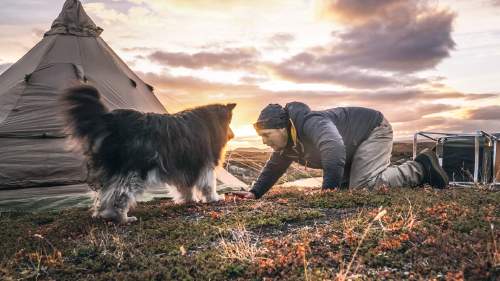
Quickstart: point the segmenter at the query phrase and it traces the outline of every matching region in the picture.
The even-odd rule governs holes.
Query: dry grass
[[[256,237],[251,232],[246,229],[245,225],[240,222],[235,225],[235,227],[227,228],[226,231],[228,234],[226,239],[222,233],[220,229],[221,237],[219,241],[220,252],[221,250],[220,256],[224,259],[226,259],[254,263],[258,258],[260,253],[262,253],[265,249],[258,247],[258,241]]]
[[[111,256],[118,261],[118,266],[123,262],[124,258],[126,252],[129,252],[129,245],[124,239],[122,234],[120,233],[115,225],[111,225],[111,230],[108,226],[103,229],[91,228],[88,234],[85,238],[85,242],[84,243],[89,245],[94,248],[97,253],[102,256]]]
[[[38,280],[40,277],[48,275],[48,271],[53,268],[58,267],[63,265],[63,254],[56,248],[55,248],[51,242],[43,236],[39,234],[34,234],[32,237],[32,241],[35,245],[34,250],[27,250],[23,248],[16,252],[13,259],[4,264],[1,271],[8,272],[10,268],[17,267],[19,271],[19,276],[24,279]],[[14,280],[10,278],[6,278],[6,280]]]
[[[369,223],[365,229],[360,239],[352,257],[347,266],[345,269],[341,269],[339,273],[337,274],[336,279],[336,280],[340,281],[344,281],[354,277],[354,276],[350,277],[351,272],[351,268],[357,256],[358,252],[360,248],[367,236],[372,227],[372,225],[376,222],[380,222],[381,219],[386,215],[387,211],[381,207],[380,206],[379,211],[376,215]],[[355,274],[356,269],[352,274],[353,274],[356,275]]]
[[[343,231],[340,235],[344,238],[340,240],[349,245],[356,246],[353,254],[349,259],[341,258],[338,259],[339,263],[339,271],[336,273],[335,280],[340,281],[349,280],[361,277],[363,275],[357,274],[358,269],[361,263],[362,262],[357,260],[359,251],[369,233],[374,231],[385,232],[386,230],[382,224],[382,219],[387,215],[387,210],[381,207],[380,206],[373,217],[373,211],[367,214],[364,212],[360,212],[356,217],[348,218],[343,220]],[[377,222],[381,227],[380,229],[375,226]],[[353,265],[357,265],[353,270]]]
[[[0,216],[0,280],[250,280],[382,280],[437,280],[472,279],[493,280],[500,275],[499,231],[500,193],[482,190],[465,190],[399,189],[370,192],[362,191],[342,191],[322,192],[292,188],[274,189],[260,201],[240,201],[229,196],[225,203],[184,206],[175,205],[166,200],[140,204],[132,213],[142,219],[136,224],[118,226],[91,219],[87,210],[72,210],[54,213],[30,214],[9,214]]]
[[[491,257],[492,263],[494,267],[500,267],[500,250],[497,245],[497,239],[495,236],[495,229],[494,224],[490,224],[491,234],[492,242],[490,247]]]

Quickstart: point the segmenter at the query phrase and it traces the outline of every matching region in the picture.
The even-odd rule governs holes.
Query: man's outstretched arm
[[[261,197],[271,188],[284,173],[291,164],[292,160],[288,158],[283,156],[278,152],[273,152],[270,158],[266,163],[261,173],[250,191],[250,192],[254,194],[256,199]]]

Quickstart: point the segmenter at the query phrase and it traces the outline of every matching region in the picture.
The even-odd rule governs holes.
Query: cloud
[[[424,4],[427,2],[393,0],[385,1],[339,1],[320,1],[328,12],[349,20],[344,22],[346,30],[332,32],[331,42],[325,46],[315,46],[275,64],[266,64],[272,73],[284,79],[298,83],[325,83],[342,85],[354,89],[368,89],[394,87],[407,87],[435,83],[426,79],[414,77],[412,73],[433,68],[450,55],[450,51],[454,49],[455,44],[451,36],[453,21],[456,15],[446,10]]]
[[[500,106],[494,105],[493,106],[489,106],[471,110],[468,111],[468,119],[475,120],[500,120]],[[500,130],[500,126],[499,125],[498,130]]]
[[[244,76],[240,78],[240,82],[246,84],[256,84],[268,81],[269,80],[265,77],[259,76]]]
[[[428,115],[445,112],[461,108],[460,107],[451,105],[443,104],[430,104],[416,103],[418,104],[410,105],[393,107],[386,106],[385,114],[391,122],[397,123],[398,122],[402,122],[406,123],[410,121],[414,121],[419,120],[423,118]]]
[[[164,66],[198,69],[209,68],[228,71],[237,70],[246,71],[249,77],[254,76],[273,78],[269,75],[298,84],[317,83],[343,86],[353,89],[370,89],[416,87],[433,83],[427,79],[414,76],[416,72],[433,68],[449,55],[455,44],[451,37],[452,24],[455,15],[448,11],[414,1],[357,1],[323,1],[327,11],[348,18],[358,19],[344,22],[346,28],[342,31],[334,32],[329,44],[318,46],[312,46],[308,49],[278,61],[268,62],[262,60],[268,51],[287,50],[287,45],[296,39],[293,34],[280,32],[269,36],[263,48],[227,48],[227,44],[210,49],[198,48],[204,51],[192,52],[183,51],[177,52],[156,50],[147,57],[150,61]],[[138,0],[133,3],[152,6],[159,5],[161,1],[146,2]],[[206,1],[188,1],[189,5],[196,3],[203,6]],[[229,1],[226,5],[242,5],[240,1]]]
[[[166,73],[160,74],[139,72],[140,77],[153,86],[159,91],[172,94],[177,98],[192,102],[206,102],[209,98],[236,99],[243,101],[251,106],[257,104],[265,104],[273,102],[284,103],[294,101],[301,101],[306,102],[317,108],[326,108],[345,105],[356,106],[362,106],[385,109],[387,111],[397,111],[397,115],[415,111],[421,116],[456,109],[454,106],[436,103],[439,99],[467,99],[470,95],[459,93],[451,93],[447,94],[426,92],[415,90],[395,91],[377,91],[369,90],[344,92],[326,91],[274,91],[263,89],[256,85],[247,83],[239,84],[217,83],[190,76],[176,76]],[[216,95],[222,93],[224,95]]]
[[[431,131],[438,132],[461,133],[472,133],[477,131],[482,130],[489,133],[493,133],[500,132],[498,125],[494,122],[485,122],[482,120],[467,120],[455,118],[456,119],[446,118],[430,118],[428,119],[424,119],[414,122],[409,123],[399,127],[397,129],[406,130],[410,135],[417,131]]]
[[[354,106],[358,105],[370,107],[376,107],[399,108],[402,110],[411,110],[412,106],[424,106],[418,109],[425,115],[448,110],[456,109],[458,107],[439,103],[440,100],[445,100],[466,101],[484,99],[496,99],[500,98],[500,94],[472,94],[456,92],[438,92],[426,91],[414,89],[398,90],[394,89],[386,90],[358,90],[346,92],[330,91],[298,91],[294,90],[282,91],[273,91],[261,88],[253,83],[253,79],[248,83],[246,79],[240,80],[241,84],[218,83],[190,76],[175,76],[165,72],[161,74],[137,72],[140,77],[157,89],[166,91],[182,93],[191,97],[203,94],[226,93],[228,97],[237,96],[237,98],[259,100],[266,102],[287,102],[295,100],[310,102],[320,107],[325,105],[331,107],[348,104]]]
[[[437,92],[418,90],[394,90],[374,91],[366,92],[366,95],[372,96],[378,100],[388,101],[386,102],[392,101],[409,100],[413,99],[421,101],[434,101],[446,99],[457,100],[464,100],[468,101],[485,99],[494,98],[500,98],[500,94],[488,93],[483,94],[479,93],[471,93],[449,92]]]
[[[424,82],[427,80],[406,76],[396,76],[378,73],[335,63],[330,64],[321,62],[321,56],[318,60],[314,55],[307,53],[301,53],[279,64],[268,64],[268,67],[271,72],[283,79],[299,83],[322,83],[343,85],[348,87],[357,89],[391,87],[416,85]]]
[[[295,36],[293,34],[289,33],[285,33],[281,32],[282,33],[277,33],[268,38],[268,44],[269,42],[271,48],[278,49],[286,50],[288,49],[287,45],[295,40]]]
[[[411,77],[411,73],[433,68],[449,55],[455,44],[451,37],[453,19],[455,15],[448,11],[414,1],[405,1],[393,0],[383,1],[339,0],[337,1],[320,1],[320,6],[324,7],[326,12],[346,20],[342,22],[346,25],[346,30],[341,32],[337,31],[332,33],[332,40],[329,46],[317,46],[289,58],[279,63],[268,66],[273,73],[283,79],[299,83],[325,83],[338,84],[357,89],[367,89],[402,86],[414,86],[424,83],[430,83],[426,79]]]
[[[470,133],[475,132],[479,130],[482,130],[489,133],[499,133],[500,129],[497,122],[484,122],[484,120],[446,120],[445,122],[440,124],[439,129],[447,132],[466,133]]]
[[[482,130],[489,133],[496,133],[500,132],[500,128],[496,122],[486,122],[483,120],[471,120],[456,118],[430,117],[409,122],[392,124],[395,131],[398,136],[407,138],[413,136],[414,133],[418,131],[435,132],[462,133],[473,133],[479,130]]]
[[[115,9],[109,7],[109,4],[103,3],[88,3],[83,5],[87,13],[92,14],[93,18],[97,18],[101,20],[103,25],[109,25],[113,23],[126,23],[128,18],[128,14]]]
[[[391,8],[398,4],[413,1],[403,0],[386,0],[382,1],[376,0],[316,0],[316,6],[317,12],[321,18],[338,20],[345,23],[362,22],[375,18],[380,17],[381,14],[385,14]]]
[[[166,106],[169,111],[173,112],[187,108],[204,104],[234,102],[242,104],[235,113],[235,126],[248,125],[255,121],[261,109],[269,103],[278,103],[283,105],[289,102],[296,101],[306,102],[313,110],[322,110],[342,106],[360,106],[380,110],[393,125],[397,136],[410,136],[417,131],[439,131],[466,132],[481,129],[492,131],[498,130],[497,122],[490,121],[500,119],[500,107],[496,106],[477,107],[478,103],[474,103],[474,107],[467,111],[468,101],[479,101],[483,104],[494,103],[500,98],[499,94],[485,93],[436,92],[417,90],[358,90],[346,92],[328,91],[272,91],[261,88],[257,85],[246,83],[242,80],[240,84],[217,83],[190,76],[175,76],[170,74],[138,73],[144,80],[155,87],[155,93]]]
[[[340,42],[332,48],[331,53],[318,59],[325,64],[335,64],[355,66],[371,69],[400,72],[411,72],[423,70],[435,67],[442,60],[450,55],[450,51],[454,48],[455,44],[451,37],[452,25],[455,15],[445,10],[434,10],[430,8],[424,12],[414,13],[405,10],[402,15],[397,13],[393,18],[377,21],[371,21],[355,27],[340,35]]]
[[[39,28],[33,28],[32,31],[33,35],[38,38],[43,38],[44,34],[45,34],[46,30]]]
[[[271,5],[278,5],[280,1],[259,0],[253,1],[251,6],[247,0],[227,0],[223,1],[203,0],[171,0],[167,1],[163,0],[128,0],[128,2],[135,4],[141,4],[146,5],[152,9],[156,11],[161,12],[175,10],[191,10],[198,11],[202,10],[205,12],[218,12],[227,13],[227,9],[232,8],[232,9],[239,8],[245,8],[249,9],[254,6],[265,7]]]
[[[492,98],[496,98],[500,97],[500,94],[492,93],[479,94],[477,93],[473,93],[469,94],[462,94],[466,100],[472,101],[476,100]]]
[[[154,50],[153,48],[147,47],[128,47],[120,49],[125,52],[132,52],[130,53],[138,52],[142,53],[143,52],[150,52]]]
[[[242,68],[251,69],[255,67],[256,61],[259,56],[259,52],[253,48],[247,48],[233,49],[229,48],[218,52],[199,52],[191,54],[182,52],[173,52],[157,51],[148,56],[149,60],[164,65],[175,67],[183,67],[195,69],[204,68],[209,68],[229,70]]]
[[[56,18],[60,8],[62,8],[63,1],[53,1],[25,0],[21,1],[15,0],[2,0],[2,7],[0,10],[0,26],[5,25],[21,25],[44,24]],[[52,5],[59,8],[51,10],[47,9],[47,5]]]
[[[227,97],[234,98],[251,98],[257,92],[261,92],[260,88],[254,85],[242,84],[238,84],[218,83],[190,76],[176,76],[166,73],[161,74],[151,73],[136,72],[139,76],[149,84],[153,85],[157,90],[173,94],[177,96],[183,96],[186,100],[203,102],[203,98],[212,95],[220,93],[228,93]]]

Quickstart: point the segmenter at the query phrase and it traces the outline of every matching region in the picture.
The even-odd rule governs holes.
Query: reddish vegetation
[[[277,188],[258,201],[244,201],[228,195],[224,204],[179,206],[163,200],[140,204],[133,214],[141,218],[137,224],[119,226],[90,219],[88,210],[80,209],[52,213],[30,214],[2,213],[0,217],[0,280],[28,279],[33,280],[121,280],[126,278],[136,280],[172,280],[185,279],[208,280],[248,279],[269,280],[319,280],[378,279],[494,280],[500,276],[499,225],[500,193],[492,191],[464,189],[460,190],[405,189],[383,190],[375,192],[359,191],[326,191],[292,188]]]

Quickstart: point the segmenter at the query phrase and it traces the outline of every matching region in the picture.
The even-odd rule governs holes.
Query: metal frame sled
[[[490,134],[483,131],[478,131],[474,133],[452,133],[424,132],[420,131],[415,133],[413,141],[413,160],[416,156],[419,142],[419,136],[432,140],[436,143],[436,147],[435,151],[441,165],[448,175],[450,180],[450,185],[457,186],[468,187],[480,185],[484,185],[493,188],[500,187],[500,157],[499,153],[500,145],[500,134]]]

